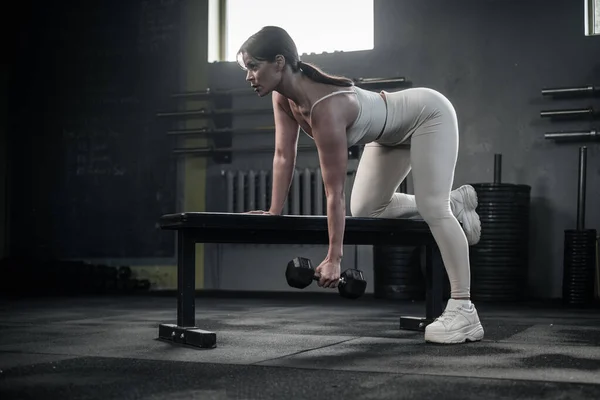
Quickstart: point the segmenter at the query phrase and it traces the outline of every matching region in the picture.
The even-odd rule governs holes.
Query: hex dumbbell
[[[302,257],[296,257],[288,263],[286,270],[286,279],[289,286],[300,289],[307,288],[313,281],[317,281],[321,278],[315,275],[315,269],[310,259]],[[357,269],[346,269],[340,276],[338,287],[338,291],[341,297],[352,299],[360,298],[365,292],[367,283],[364,278],[363,272]]]

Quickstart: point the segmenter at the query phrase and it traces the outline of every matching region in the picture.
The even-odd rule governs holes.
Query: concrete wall
[[[497,1],[467,0],[387,1],[375,1],[376,49],[366,52],[305,55],[304,60],[315,62],[328,71],[354,77],[406,76],[417,86],[427,86],[443,92],[454,104],[458,112],[461,133],[459,157],[454,185],[493,181],[493,160],[495,152],[503,155],[503,182],[526,184],[532,187],[529,282],[529,294],[540,299],[561,297],[564,230],[575,227],[578,150],[582,143],[560,145],[543,138],[546,131],[593,128],[595,123],[588,121],[554,124],[539,117],[540,110],[557,108],[600,107],[598,99],[555,101],[542,98],[540,91],[543,87],[600,84],[600,37],[585,37],[583,31],[584,21],[583,2],[570,0],[511,0]],[[286,262],[297,254],[312,257],[318,264],[327,251],[325,246],[223,246],[207,246],[205,271],[206,287],[241,290],[288,290],[283,275]],[[270,168],[272,156],[237,154],[232,165],[210,165],[207,174],[207,211],[222,211],[223,189],[222,169]],[[588,162],[587,227],[600,228],[600,167],[598,143],[588,143]],[[210,85],[214,87],[247,87],[243,72],[234,63],[219,63],[210,65]],[[342,268],[358,266],[366,272],[369,283],[368,291],[372,290],[372,256],[369,247],[359,247],[355,258],[354,246],[348,246]],[[271,115],[248,117],[236,117],[234,125],[238,127],[272,125]],[[242,148],[249,143],[272,145],[273,137],[265,134],[234,138],[234,146]],[[251,95],[236,98],[236,106],[269,107],[270,98],[258,99]],[[301,153],[298,162],[300,167],[317,166],[315,153]],[[302,137],[301,143],[311,143]]]

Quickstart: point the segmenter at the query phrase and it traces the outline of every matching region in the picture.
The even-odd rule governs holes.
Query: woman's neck
[[[292,101],[299,106],[307,106],[310,102],[308,96],[308,87],[315,83],[313,82],[301,72],[295,73],[290,72],[290,73],[284,75],[280,83],[275,90],[285,97]]]

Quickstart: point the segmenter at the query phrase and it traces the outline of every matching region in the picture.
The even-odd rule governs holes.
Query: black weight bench
[[[177,231],[177,324],[159,324],[159,339],[202,348],[216,348],[216,333],[204,330],[196,326],[195,313],[195,243],[291,244],[322,244],[326,246],[329,242],[327,220],[325,216],[304,216],[288,215],[280,216],[252,214],[195,212],[162,215],[159,222],[161,229]],[[344,244],[377,245],[412,245],[421,247],[421,261],[425,264],[426,278],[426,304],[425,317],[400,316],[400,329],[420,331],[442,313],[443,276],[443,266],[439,251],[427,224],[421,220],[368,218],[346,217],[344,240]],[[282,264],[282,280],[285,266]]]

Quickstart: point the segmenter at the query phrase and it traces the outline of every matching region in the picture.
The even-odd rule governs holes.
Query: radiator
[[[226,179],[227,206],[226,211],[232,213],[239,213],[254,210],[268,210],[270,206],[272,177],[272,171],[258,170],[231,170],[222,172]],[[295,169],[287,199],[284,205],[282,214],[289,215],[325,215],[325,206],[326,202],[322,176],[320,168],[312,169]]]

